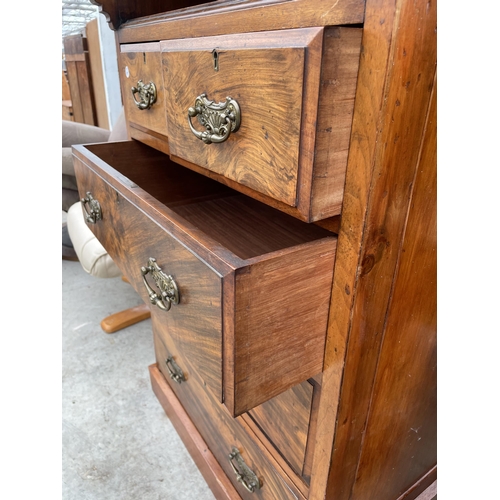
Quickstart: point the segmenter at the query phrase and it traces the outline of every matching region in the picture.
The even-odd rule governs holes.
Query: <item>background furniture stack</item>
[[[118,118],[122,108],[120,84],[118,79],[117,58],[114,37],[105,22],[99,16],[86,24],[84,33],[65,36],[63,40],[64,60],[65,68],[63,76],[63,118],[110,130]]]
[[[120,46],[119,69],[130,141],[73,147],[75,167],[88,225],[144,300],[150,302],[157,364],[150,367],[152,388],[217,498],[397,500],[434,497],[436,472],[436,5],[422,0],[360,0],[232,1],[175,3],[139,2],[101,1]]]

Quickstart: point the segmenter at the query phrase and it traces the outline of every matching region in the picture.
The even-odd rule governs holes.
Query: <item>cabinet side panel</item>
[[[437,278],[436,163],[436,93],[435,91],[416,179],[402,251],[399,269],[392,298],[375,384],[371,408],[353,495],[352,499],[377,498],[395,498],[408,489],[436,464],[437,358],[437,297],[436,282]]]
[[[338,412],[335,416],[335,430],[326,497],[335,500],[353,500],[352,492],[356,479],[391,294],[394,284],[413,184],[418,166],[422,138],[425,128],[436,68],[436,5],[423,0],[388,2],[369,0],[367,4],[350,153],[349,157],[337,262],[333,287],[329,334],[325,356],[324,393],[334,396],[337,389],[331,376],[342,370],[343,376]],[[311,498],[322,499],[321,485],[323,478],[314,470],[311,482]],[[323,423],[335,407],[325,404],[319,421]],[[318,451],[315,458],[315,464],[321,464]],[[328,432],[321,427],[320,432],[328,438]],[[323,455],[323,463],[329,459]]]

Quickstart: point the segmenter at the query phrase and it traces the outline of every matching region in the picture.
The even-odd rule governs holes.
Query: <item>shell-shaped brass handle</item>
[[[83,210],[85,213],[85,221],[91,224],[95,224],[102,219],[102,212],[100,204],[97,200],[93,198],[91,192],[87,192],[85,197],[80,200],[82,205]],[[89,207],[89,211],[87,211],[86,207],[87,203]]]
[[[170,378],[179,384],[186,380],[185,376],[182,370],[175,361],[172,356],[168,356],[165,362]]]
[[[144,284],[149,296],[151,303],[164,311],[169,311],[172,304],[177,305],[181,299],[177,285],[172,276],[164,274],[154,258],[149,258],[147,266],[141,267],[141,272]],[[156,285],[159,290],[159,294],[152,289],[148,283],[146,275],[150,273]]]
[[[239,104],[233,98],[227,97],[225,102],[217,103],[208,99],[204,93],[196,98],[194,106],[188,109],[188,122],[191,130],[195,136],[206,144],[217,143],[221,143],[227,140],[231,133],[235,132],[239,129],[241,121],[241,114]],[[190,118],[197,117],[200,124],[205,127],[205,131],[198,131],[194,127]]]
[[[228,457],[231,466],[236,476],[237,481],[241,483],[244,486],[246,490],[252,493],[257,490],[261,488],[261,483],[259,479],[256,475],[246,464],[240,454],[239,450],[233,446],[231,452]]]
[[[137,86],[131,88],[133,99],[137,107],[141,110],[145,110],[150,109],[152,105],[156,102],[157,96],[157,90],[155,85],[152,81],[145,85],[142,80],[138,80]],[[140,101],[136,99],[136,94],[139,94]]]

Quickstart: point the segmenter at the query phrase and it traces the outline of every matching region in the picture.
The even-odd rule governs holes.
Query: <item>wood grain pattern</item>
[[[207,41],[210,48],[198,48],[197,41],[185,40],[179,51],[179,44],[161,43],[167,93],[167,113],[169,124],[171,153],[231,179],[241,184],[293,206],[297,203],[298,168],[302,110],[302,91],[304,83],[304,70],[305,49],[320,32],[316,30],[304,30],[301,46],[284,46],[286,35],[267,34],[266,49],[261,48],[260,38],[253,43],[253,35],[247,37],[243,48],[241,37],[215,37]],[[242,117],[240,129],[232,134],[224,143],[207,145],[193,135],[188,124],[187,110],[194,105],[196,97],[203,93],[214,102],[223,102],[228,95],[239,103]],[[214,71],[212,50],[216,48],[219,55],[219,71]],[[193,119],[193,126],[199,130],[204,130],[197,119]],[[284,137],[281,133],[284,127],[288,132]]]
[[[336,243],[335,237],[318,241],[281,257],[266,259],[236,271],[235,306],[235,328],[234,395],[225,392],[226,404],[233,415],[238,415],[315,375],[321,371]]]
[[[164,40],[251,32],[290,28],[344,25],[363,23],[365,0],[337,0],[326,3],[325,0],[244,0],[226,0],[175,12],[170,12],[135,21],[131,21],[122,27],[118,33],[121,43],[128,43],[151,40]]]
[[[165,114],[165,93],[161,68],[161,57],[158,43],[128,47],[128,52],[120,52],[121,84],[123,101],[127,120],[131,123],[136,123],[163,136],[167,136],[167,122]],[[145,84],[153,82],[157,90],[157,101],[148,109],[141,110],[135,104],[131,89],[137,86],[139,79]],[[139,94],[135,94],[135,99],[140,100]]]
[[[297,475],[301,476],[304,463],[311,411],[313,392],[313,386],[306,381],[286,391],[265,403],[254,408],[248,413],[262,430],[267,437],[294,470]]]
[[[435,5],[424,2],[398,2],[396,9],[392,2],[367,2],[366,18],[350,155],[347,173],[343,215],[339,239],[339,251],[333,289],[329,340],[326,352],[323,390],[330,394],[319,415],[335,415],[346,348],[347,352],[341,397],[327,493],[337,499],[351,498],[370,402],[387,309],[404,227],[435,70]],[[313,472],[312,498],[323,498],[325,487],[320,464],[316,477]],[[321,464],[326,459],[327,449],[318,448],[314,463]],[[321,439],[329,442],[334,436],[323,426]],[[399,464],[404,469],[408,464]]]
[[[321,79],[314,159],[314,166],[310,207],[310,221],[316,221],[340,214],[342,206],[347,162],[352,121],[361,45],[362,29],[330,27],[325,30]]]
[[[170,154],[170,150],[167,137],[163,135],[155,133],[153,130],[147,129],[136,123],[128,122],[128,127],[130,135],[130,138],[140,141],[145,144],[158,150],[168,155]]]
[[[157,363],[149,367],[150,377],[153,390],[163,408],[176,430],[204,478],[217,499],[222,500],[242,500],[227,477],[195,426],[166,381],[164,375],[159,371]]]
[[[420,158],[413,185],[413,192],[398,267],[398,271],[386,320],[385,331],[375,380],[366,433],[358,467],[353,494],[353,498],[366,498],[368,493],[383,498],[392,498],[405,492],[419,479],[423,471],[431,470],[436,464],[437,456],[437,287],[437,168],[436,91],[434,91]],[[377,460],[382,451],[385,456],[385,461]],[[402,471],[398,466],[402,463],[407,464]]]
[[[146,304],[140,304],[140,305],[115,313],[103,319],[100,324],[101,328],[107,333],[115,333],[115,332],[132,325],[149,318],[151,315],[149,306]]]
[[[188,381],[178,384],[170,380],[164,362],[167,352],[163,343],[155,334],[155,351],[159,368],[166,376],[166,380],[188,414],[193,423],[224,471],[227,476],[243,499],[283,500],[302,499],[301,495],[293,485],[285,482],[275,468],[277,464],[272,464],[265,459],[257,446],[239,424],[237,420],[233,419],[220,403],[205,389],[203,381],[195,370],[191,370]],[[255,473],[262,483],[262,488],[250,494],[237,480],[229,462],[228,456],[233,446],[237,447],[246,463]],[[188,364],[188,360],[184,360],[179,356],[181,365]]]
[[[88,190],[101,204],[104,218],[90,228],[146,302],[148,297],[140,270],[152,256],[164,272],[173,276],[180,289],[181,302],[166,312],[153,310],[153,315],[160,314],[164,326],[158,332],[172,337],[180,352],[187,353],[207,385],[228,408],[234,417],[320,372],[323,361],[328,306],[337,238],[325,229],[304,223],[245,197],[188,170],[165,161],[164,155],[139,143],[122,142],[75,147],[75,169],[82,198]],[[161,212],[154,211],[145,202],[152,196]],[[133,194],[141,201],[144,211],[138,210]],[[141,154],[134,163],[129,161],[132,152]],[[106,180],[100,176],[110,174]],[[119,174],[109,163],[118,168]]]
[[[248,412],[237,417],[237,419],[241,426],[258,446],[262,454],[272,463],[276,463],[280,471],[280,472],[287,482],[293,483],[293,484],[305,499],[308,497],[308,485],[297,474],[270,441],[267,436],[250,416]]]
[[[202,173],[213,172],[213,177],[244,193],[306,221],[314,221],[340,214],[359,58],[361,30],[353,28],[328,28],[324,43],[322,29],[290,30],[164,41],[161,45],[167,94],[166,102],[170,136],[170,152],[173,159]],[[188,125],[187,110],[202,91],[214,102],[223,102],[226,96],[236,99],[242,111],[242,126],[223,143],[207,145],[194,136]],[[323,45],[325,49],[325,65],[329,68],[319,82]],[[217,47],[220,71],[214,71],[212,52]],[[203,130],[199,123],[194,127]],[[297,208],[290,211],[287,206]]]
[[[82,197],[88,189],[101,204],[103,217],[98,223],[89,226],[99,240],[145,302],[149,303],[149,296],[142,277],[141,268],[147,266],[149,257],[153,257],[165,274],[171,275],[179,287],[180,303],[172,306],[170,311],[166,312],[152,306],[152,315],[159,315],[164,329],[171,331],[181,350],[188,351],[192,360],[199,366],[199,370],[207,385],[221,401],[222,397],[222,368],[221,364],[222,338],[221,311],[221,277],[196,256],[176,240],[106,183],[79,162],[75,162],[75,169]],[[145,277],[151,288],[158,290],[150,275]]]

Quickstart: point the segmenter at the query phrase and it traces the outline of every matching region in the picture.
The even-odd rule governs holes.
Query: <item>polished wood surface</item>
[[[271,441],[271,431],[263,432],[272,417],[263,417],[262,428],[247,413],[233,419],[213,394],[183,348],[175,354],[186,369],[188,383],[179,385],[169,382],[191,420],[204,434],[229,437],[236,425],[253,464],[264,458],[289,487],[292,497],[314,500],[411,500],[434,497],[436,476],[435,323],[435,183],[436,5],[423,0],[327,0],[276,1],[272,0],[223,0],[180,10],[163,12],[144,18],[132,15],[117,33],[118,44],[140,44],[158,40],[167,46],[195,38],[228,36],[287,29],[319,28],[324,30],[318,81],[319,98],[331,103],[319,111],[314,147],[300,150],[314,152],[316,164],[336,167],[338,157],[327,150],[333,133],[328,122],[336,112],[338,126],[345,129],[341,99],[337,99],[335,74],[342,74],[342,66],[336,67],[336,52],[342,48],[343,37],[362,33],[359,69],[355,86],[353,119],[350,137],[335,154],[348,154],[340,217],[322,225],[339,235],[329,304],[330,308],[323,365],[313,379],[314,388],[302,476],[298,475]],[[181,241],[221,276],[223,398],[233,415],[261,391],[250,386],[239,371],[241,353],[257,354],[257,344],[263,342],[258,361],[269,366],[281,355],[270,356],[266,338],[258,331],[245,343],[245,329],[269,320],[256,304],[273,308],[264,302],[279,302],[289,283],[272,295],[256,285],[263,279],[272,289],[272,259],[251,240],[224,234],[224,214],[232,209],[239,214],[232,219],[236,228],[250,206],[229,195],[223,183],[255,198],[255,190],[217,173],[212,163],[203,167],[171,153],[169,140],[137,123],[137,138],[166,153],[186,170],[201,172],[210,195],[193,203],[175,197],[176,187],[166,196],[160,179],[170,167],[153,153],[127,147],[121,152],[109,148],[98,170],[100,176],[175,239]],[[297,208],[261,192],[259,200],[293,217],[308,220],[298,209],[308,181],[299,175],[296,179]],[[205,443],[218,456],[223,472],[210,468],[208,481],[233,480],[219,441]],[[269,250],[283,263],[301,255],[279,245],[269,231]],[[315,185],[311,202],[323,218],[332,207]],[[311,296],[310,292],[286,307],[277,307],[290,326],[296,310]],[[76,147],[75,154],[81,161],[99,162],[96,149],[90,148],[84,153]],[[135,177],[148,164],[156,166],[152,181]],[[162,336],[172,351],[179,346],[166,329]],[[290,349],[288,335],[277,335],[284,351]],[[312,239],[298,247],[317,248],[322,239]],[[203,211],[196,208],[206,206],[212,220],[204,227]],[[334,179],[320,169],[328,192]],[[280,498],[279,480],[273,480],[273,496]],[[249,368],[248,372],[258,386],[261,375]],[[158,363],[165,348],[157,336]],[[254,307],[251,318],[245,318],[245,306]],[[349,50],[342,55],[352,61],[357,56]],[[210,185],[211,177],[221,187],[219,192]],[[302,231],[290,227],[289,235]]]
[[[184,165],[203,173],[214,172],[213,177],[248,195],[267,203],[269,197],[276,201],[271,206],[282,209],[282,204],[296,209],[285,211],[303,220],[314,221],[340,214],[360,50],[361,30],[353,28],[328,28],[324,36],[322,29],[311,29],[287,30],[166,41],[161,43],[165,81],[170,155]],[[241,127],[223,143],[207,145],[194,136],[189,127],[187,111],[203,91],[211,101],[223,102],[228,95],[237,100],[242,112]],[[320,76],[322,52],[324,52],[329,71]],[[213,51],[217,48],[219,71],[214,71]],[[198,130],[204,129],[193,119]]]
[[[165,71],[165,86],[167,90],[167,113],[170,149],[172,154],[208,169],[250,188],[293,206],[297,203],[297,192],[302,114],[307,112],[305,108],[313,106],[309,114],[314,120],[318,92],[313,89],[310,102],[303,98],[302,93],[311,69],[305,66],[305,52],[317,52],[321,50],[322,32],[318,29],[309,29],[249,34],[162,42],[162,54]],[[188,124],[188,108],[195,105],[195,100],[202,92],[215,103],[224,102],[228,95],[237,101],[241,110],[241,127],[223,143],[206,145],[193,134]],[[218,51],[219,70],[214,72],[213,49]],[[194,117],[192,126],[201,131],[205,130]],[[320,66],[314,65],[317,74]],[[288,130],[284,137],[282,129]]]
[[[316,142],[314,152],[314,167],[310,198],[310,220],[315,221],[341,214],[347,162],[352,121],[361,45],[362,29],[330,27],[325,30],[316,132]]]
[[[161,57],[158,43],[150,43],[136,46],[127,47],[127,51],[123,51],[119,54],[120,60],[120,78],[124,108],[127,120],[131,123],[136,123],[163,136],[167,136],[167,123],[165,115],[165,92],[161,64]],[[145,84],[154,83],[157,90],[157,100],[149,109],[139,109],[135,103],[132,92],[132,87],[137,87],[139,79]],[[140,102],[140,96],[136,92],[135,99]]]
[[[180,303],[167,312],[154,310],[163,318],[164,328],[175,341],[180,352],[188,353],[209,388],[235,417],[319,373],[322,367],[329,301],[336,244],[336,235],[315,225],[306,224],[234,192],[195,173],[174,165],[161,153],[134,142],[74,146],[76,171],[81,197],[88,191],[99,201],[103,213],[102,220],[89,226],[144,300],[149,301],[141,272],[150,257],[154,257],[161,269],[175,279],[180,291]],[[146,202],[153,194],[157,204],[162,203],[161,215]],[[133,194],[141,201],[144,212],[137,210]],[[134,153],[142,153],[141,161],[129,162]],[[110,173],[109,183],[101,176]]]
[[[197,466],[212,491],[218,500],[240,500],[241,498],[231,483],[211,451],[183,407],[166,381],[164,376],[159,370],[156,364],[149,366],[150,377],[153,390],[159,401]]]
[[[100,324],[102,329],[107,333],[115,333],[115,332],[132,325],[149,318],[151,314],[149,306],[146,304],[142,304],[137,306],[115,313],[103,319]]]
[[[414,184],[436,67],[436,6],[425,2],[398,2],[398,10],[389,2],[368,1],[367,7],[351,146],[345,190],[343,215],[339,236],[339,250],[332,293],[330,330],[327,343],[323,391],[330,393],[320,410],[320,422],[323,415],[335,415],[338,422],[336,430],[321,427],[321,438],[333,443],[327,492],[335,498],[366,498],[367,492],[356,488],[364,436],[369,424],[374,429],[404,421],[394,414],[393,421],[368,419],[381,348],[390,349],[392,344],[384,344],[388,308],[402,250],[401,245]],[[404,461],[395,465],[387,458],[381,461],[383,468],[378,477],[391,477],[399,471],[409,487],[428,471],[429,454],[436,454],[430,443],[429,448],[418,457],[423,459],[419,472]],[[322,498],[325,486],[322,467],[328,451],[319,448],[314,461],[319,467],[313,478],[312,498]],[[402,480],[385,483],[387,498],[396,498],[401,494]],[[420,398],[428,402],[434,387],[425,380],[419,380]],[[378,450],[379,456],[389,457],[392,449],[388,446]],[[431,348],[435,332],[428,330],[427,346]],[[434,427],[432,411],[426,424],[430,433]],[[393,393],[390,404],[395,403],[405,394]],[[340,400],[339,414],[336,415],[336,402]],[[384,467],[390,464],[396,468],[393,472]],[[433,287],[432,283],[422,282],[423,287]],[[411,317],[411,302],[407,302],[408,313]]]
[[[301,477],[304,464],[311,412],[313,392],[313,386],[306,381],[288,390],[265,403],[249,411],[250,416],[262,430],[266,436],[295,471]]]
[[[233,414],[238,415],[295,385],[319,373],[322,368],[325,336],[333,266],[335,255],[335,239],[329,238],[304,247],[292,253],[259,262],[237,271],[235,290],[234,361],[234,394],[225,393],[225,403]]]
[[[197,363],[208,387],[222,400],[222,368],[221,364],[222,338],[221,315],[221,276],[150,219],[82,163],[76,160],[75,169],[82,198],[88,190],[102,205],[103,219],[89,226],[146,304],[150,302],[148,292],[145,286],[141,268],[148,265],[149,257],[155,258],[158,265],[164,273],[173,277],[179,289],[180,301],[178,305],[172,305],[170,311],[163,311],[154,306],[151,314],[159,315],[163,322],[164,328],[173,332],[181,348],[190,352],[190,359]],[[171,181],[168,185],[175,200],[180,199],[180,184]],[[188,184],[183,192],[187,199],[193,194],[193,184]],[[146,281],[153,290],[158,289],[150,275],[145,275]]]
[[[363,22],[365,4],[364,0],[336,0],[327,4],[324,0],[296,0],[292,1],[272,0],[222,0],[180,11],[168,12],[142,20],[131,20],[118,31],[119,43],[127,43],[154,40],[162,40],[242,33],[301,27],[312,27],[357,24]]]
[[[434,90],[421,147],[420,156],[413,182],[413,192],[399,258],[397,275],[394,281],[391,300],[385,322],[385,332],[377,369],[366,433],[358,466],[357,479],[353,492],[353,498],[366,498],[368,494],[389,498],[398,492],[405,492],[420,476],[423,470],[430,470],[436,465],[437,407],[437,310],[437,222],[436,217],[437,169],[436,90]],[[383,450],[386,457],[383,463],[377,459]],[[384,482],[375,480],[377,476],[387,478]],[[402,472],[398,465],[403,463],[407,465]]]
[[[158,368],[164,375],[167,382],[177,397],[227,476],[243,499],[251,499],[258,498],[268,500],[281,500],[302,499],[301,493],[291,484],[285,481],[276,469],[277,465],[270,462],[263,457],[258,447],[247,432],[243,428],[236,419],[232,418],[204,386],[203,380],[193,368],[189,373],[187,381],[180,384],[173,382],[170,378],[165,364],[165,360],[168,354],[167,348],[155,334],[155,348]],[[239,450],[244,461],[255,473],[262,483],[262,487],[253,493],[248,492],[237,480],[228,458],[233,446]],[[179,363],[184,366],[190,363],[179,356]],[[157,324],[155,315],[152,317],[154,330]]]

